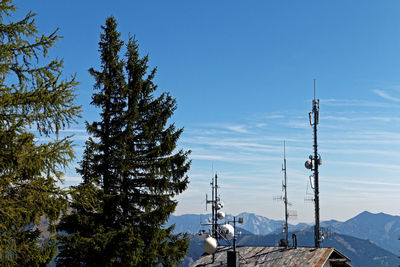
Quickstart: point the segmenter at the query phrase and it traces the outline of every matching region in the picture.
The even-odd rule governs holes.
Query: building
[[[299,247],[291,247],[287,248],[281,247],[255,246],[244,246],[242,247],[237,247],[236,250],[239,254],[238,259],[235,264],[230,260],[229,266],[228,265],[228,251],[232,256],[232,247],[219,247],[217,251],[214,255],[214,262],[213,259],[213,255],[204,255],[191,266],[193,267],[210,266],[221,266],[232,267],[240,266],[247,267],[253,266],[276,267],[341,267],[352,266],[348,263],[352,261],[334,248],[321,248]]]

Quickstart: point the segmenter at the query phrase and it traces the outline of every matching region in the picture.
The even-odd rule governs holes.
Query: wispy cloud
[[[352,116],[354,117],[338,116],[325,116],[324,115],[323,120],[328,120],[344,122],[364,121],[373,121],[371,120],[378,121],[389,122],[396,121],[400,121],[400,118],[396,117],[384,116],[366,116],[360,117]]]
[[[237,149],[251,151],[257,150],[260,151],[271,151],[273,152],[282,151],[282,145],[268,144],[258,139],[248,138],[228,138],[212,137],[196,136],[198,137],[187,138],[183,138],[183,142],[188,144],[195,145],[207,146],[214,147],[224,147],[228,149]],[[280,139],[281,142],[284,139]]]
[[[277,115],[268,115],[262,117],[265,119],[281,119],[285,118],[285,116],[281,114]]]
[[[366,162],[347,161],[336,161],[332,160],[328,163],[342,166],[346,165],[347,166],[357,166],[370,168],[385,169],[397,170],[398,172],[400,169],[400,165],[396,164],[392,164],[376,163],[369,162],[365,161]]]
[[[304,118],[304,120],[300,121],[287,121],[282,123],[282,125],[290,128],[301,129],[309,129],[310,127],[309,123],[307,119],[308,118]]]
[[[358,99],[321,99],[321,105],[323,106],[336,107],[367,107],[365,108],[374,107],[387,107],[387,104],[378,102],[362,100]]]
[[[396,182],[379,181],[378,177],[374,179],[369,178],[367,179],[364,177],[359,177],[343,176],[339,177],[331,176],[324,176],[323,183],[328,183],[339,184],[337,183],[344,184],[350,184],[367,185],[387,187],[388,186],[396,187],[400,187],[400,183]]]
[[[233,131],[233,132],[242,133],[248,133],[248,131],[244,125],[229,125],[231,126],[226,126],[227,129]]]
[[[225,159],[221,156],[220,156],[213,154],[204,154],[192,153],[190,157],[191,157],[191,159],[208,160],[212,161],[215,160],[223,161]]]
[[[275,161],[281,161],[281,157],[266,156],[262,156],[254,154],[244,153],[232,153],[224,151],[219,153],[219,156],[215,156],[211,154],[199,154],[192,152],[191,158],[197,160],[218,161],[223,162],[238,163],[242,164],[261,165],[265,164],[266,162]]]
[[[398,97],[393,96],[384,91],[384,90],[375,89],[373,90],[372,91],[372,92],[381,97],[387,100],[393,101],[396,102],[400,102],[400,98]]]
[[[364,149],[352,148],[348,148],[344,147],[346,148],[324,148],[323,151],[325,153],[343,155],[352,155],[356,154],[361,155],[383,155],[392,157],[396,156],[400,156],[400,152],[389,150],[391,151],[385,150],[381,149],[383,148],[377,149]],[[365,143],[371,143],[367,141],[366,141]]]

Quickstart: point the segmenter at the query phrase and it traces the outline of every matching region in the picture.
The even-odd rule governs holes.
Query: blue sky
[[[97,111],[89,105],[94,83],[87,70],[99,66],[98,45],[100,30],[107,16],[113,15],[117,19],[123,39],[127,40],[129,33],[137,37],[142,55],[149,54],[151,67],[158,66],[156,81],[161,91],[169,91],[177,100],[178,108],[171,121],[185,130],[180,141],[180,147],[192,150],[192,164],[189,189],[178,197],[179,203],[176,213],[205,213],[204,195],[210,192],[209,184],[213,169],[220,175],[221,195],[227,213],[252,212],[276,219],[283,218],[283,203],[273,201],[273,197],[281,194],[283,139],[287,144],[289,198],[299,217],[291,223],[313,221],[313,203],[306,202],[309,171],[304,168],[304,162],[312,151],[312,130],[308,123],[313,93],[313,79],[317,79],[317,95],[321,100],[319,142],[319,150],[324,162],[320,169],[321,219],[345,220],[365,210],[399,215],[400,189],[400,17],[400,2],[396,1],[134,1],[57,1],[43,0],[29,1],[15,0],[19,16],[30,10],[38,14],[37,21],[40,31],[48,33],[58,27],[63,38],[51,54],[64,59],[66,75],[76,73],[80,84],[78,88],[78,101],[83,107],[83,119],[64,134],[75,133],[76,151],[79,160],[86,137],[83,122],[95,120]],[[65,186],[78,183],[80,178],[73,172],[73,166],[67,171]]]

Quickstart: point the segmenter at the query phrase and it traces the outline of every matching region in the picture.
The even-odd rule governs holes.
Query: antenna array
[[[209,204],[210,206],[211,204],[212,213],[212,217],[210,223],[206,224],[201,224],[204,225],[211,225],[211,231],[210,236],[216,239],[218,239],[218,219],[221,219],[225,217],[225,214],[222,212],[218,212],[218,210],[222,209],[223,205],[218,194],[218,177],[216,173],[210,184],[212,190],[211,199],[208,199],[207,193],[206,196],[206,211]]]
[[[322,241],[320,229],[320,221],[319,210],[320,212],[319,203],[319,174],[318,167],[322,162],[320,155],[318,154],[317,131],[317,126],[319,123],[319,111],[320,103],[319,99],[316,99],[316,82],[314,79],[314,98],[312,102],[312,112],[309,113],[309,118],[310,124],[313,128],[314,142],[313,149],[314,147],[314,155],[310,155],[308,159],[305,164],[305,167],[313,171],[313,173],[310,177],[310,185],[314,192],[314,199],[313,199],[315,207],[315,222],[314,237],[315,247],[319,248]]]
[[[285,210],[285,220],[283,224],[284,228],[285,238],[285,242],[287,248],[289,244],[288,237],[288,223],[289,217],[293,216],[293,217],[297,216],[297,215],[296,211],[289,211],[287,207],[292,205],[293,204],[288,201],[287,190],[287,174],[286,169],[287,171],[286,164],[286,145],[284,140],[284,159],[282,167],[282,170],[284,174],[284,177],[282,183],[282,191],[284,192],[284,196],[274,197],[274,200],[281,200],[284,202]]]

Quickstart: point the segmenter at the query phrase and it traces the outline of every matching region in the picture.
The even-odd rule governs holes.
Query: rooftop
[[[239,260],[240,266],[261,266],[276,267],[280,266],[291,267],[321,267],[352,266],[348,263],[352,261],[334,248],[318,248],[302,247],[292,248],[260,246],[244,246],[236,248],[240,255]],[[227,251],[231,250],[231,247],[219,247],[216,253],[214,263],[212,255],[205,254],[191,266],[193,267],[208,266],[227,266]]]

